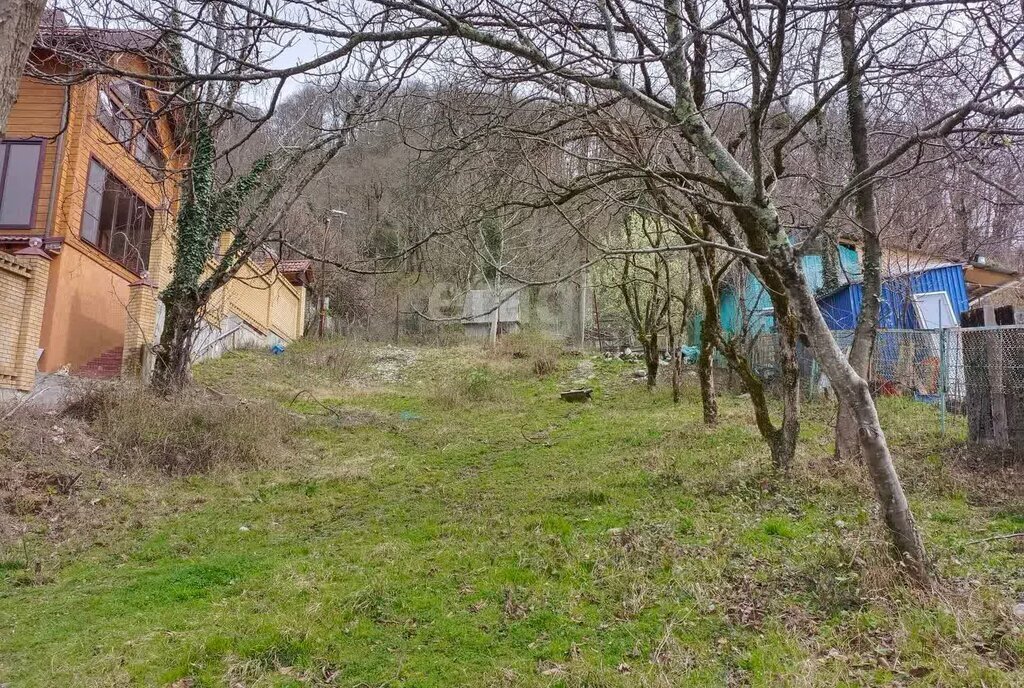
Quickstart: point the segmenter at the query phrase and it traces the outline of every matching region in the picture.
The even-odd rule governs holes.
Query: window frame
[[[37,217],[39,196],[41,188],[42,173],[46,156],[46,139],[42,137],[25,137],[23,138],[0,138],[0,145],[7,146],[11,144],[18,145],[36,145],[39,151],[35,182],[32,195],[31,208],[27,224],[8,224],[0,223],[0,229],[31,229],[35,227]],[[3,163],[0,167],[0,204],[2,204],[4,188],[6,183],[7,171],[10,159],[9,153],[5,153]]]
[[[140,125],[136,129],[133,138],[133,155],[137,161],[145,167],[150,173],[155,175],[158,173],[162,174],[166,172],[167,157],[157,137],[149,131],[148,127]],[[147,152],[149,160],[155,159],[159,164],[155,165],[151,164],[145,160],[140,159],[138,144],[138,140],[140,136],[146,139],[148,148]]]
[[[143,167],[155,178],[159,179],[166,174],[167,156],[159,139],[159,131],[155,118],[153,123],[155,131],[151,132],[146,125],[150,118],[156,117],[145,90],[127,80],[121,79],[98,84],[95,118],[106,132],[139,164]],[[114,111],[110,116],[115,119],[119,118],[128,125],[129,131],[124,139],[109,126],[105,116],[100,116],[102,100],[105,96]],[[148,145],[148,158],[157,161],[159,165],[152,165],[139,155],[138,136],[146,137]],[[123,86],[128,92],[128,96],[139,99],[138,108],[145,107],[146,113],[139,113],[118,90],[118,86]],[[132,89],[138,89],[138,94],[133,93]]]
[[[149,243],[149,249],[151,253],[154,236],[154,229],[157,209],[152,206],[130,185],[117,175],[106,165],[94,155],[89,155],[89,169],[87,173],[87,179],[94,164],[103,169],[106,175],[106,179],[113,179],[136,198],[136,203],[141,205],[149,211],[150,230]],[[148,271],[149,255],[144,256],[139,272],[124,263],[97,243],[84,236],[83,230],[86,218],[90,188],[87,181],[78,231],[78,238],[87,245],[99,252],[121,267],[134,275],[139,276]],[[100,216],[102,216],[102,200],[106,193],[106,184],[101,191]],[[102,229],[97,224],[97,241],[102,233]]]
[[[96,119],[106,132],[120,145],[128,151],[133,144],[135,127],[128,109],[114,90],[111,85],[105,85],[98,89],[97,96]],[[127,138],[122,138],[120,134],[114,130],[116,126],[116,119],[122,122],[128,126]],[[104,98],[110,105],[112,111],[109,116],[113,121],[108,121],[106,114],[100,115]]]

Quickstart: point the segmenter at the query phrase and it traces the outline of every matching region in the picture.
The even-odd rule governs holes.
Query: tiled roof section
[[[60,48],[70,48],[103,52],[129,52],[144,53],[152,50],[161,42],[162,32],[158,30],[114,29],[69,26],[65,14],[58,9],[51,9],[45,11],[40,22],[40,29],[35,41],[37,47],[53,49]]]
[[[312,261],[308,259],[298,259],[296,260],[281,260],[277,266],[279,271],[283,273],[298,272],[304,271],[310,268],[312,264]]]
[[[277,263],[277,269],[291,283],[297,285],[312,284],[314,276],[312,262],[310,259],[294,259],[290,260],[282,260]]]

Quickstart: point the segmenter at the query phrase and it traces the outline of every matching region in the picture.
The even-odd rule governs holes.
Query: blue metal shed
[[[882,285],[879,327],[886,329],[920,329],[911,295],[932,292],[947,292],[957,318],[968,309],[968,297],[962,264],[943,264],[888,276],[884,279]],[[863,284],[858,281],[841,287],[817,299],[827,325],[834,330],[851,330],[855,328],[862,301]]]

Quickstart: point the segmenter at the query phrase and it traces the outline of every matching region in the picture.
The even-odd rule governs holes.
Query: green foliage
[[[189,183],[184,186],[183,202],[177,218],[175,253],[172,280],[163,297],[168,300],[180,295],[193,294],[196,290],[207,260],[213,253],[216,237],[209,222],[214,193],[214,164],[216,152],[212,134],[208,127],[202,126],[197,133],[194,142],[191,163],[191,171],[188,175]]]
[[[225,230],[235,230],[235,237],[228,252],[229,260],[241,249],[245,247],[248,237],[238,222],[238,214],[245,200],[259,189],[270,163],[269,156],[257,160],[248,173],[223,188],[218,189],[215,171],[216,147],[210,127],[200,123],[195,133],[191,166],[184,189],[182,206],[177,219],[177,230],[172,280],[164,294],[165,301],[170,301],[181,295],[197,295],[202,275],[209,260],[214,257],[220,235]]]

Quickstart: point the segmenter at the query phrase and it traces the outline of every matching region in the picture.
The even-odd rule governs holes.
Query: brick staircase
[[[109,350],[91,360],[76,370],[75,374],[79,376],[94,379],[111,379],[119,376],[122,368],[123,347],[116,347]]]

